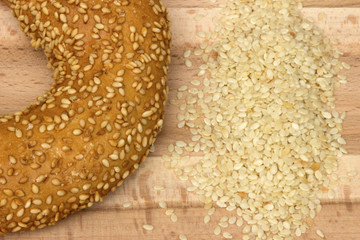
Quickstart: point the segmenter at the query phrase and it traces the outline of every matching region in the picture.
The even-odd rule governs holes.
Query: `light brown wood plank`
[[[163,166],[161,157],[155,155],[166,152],[164,146],[173,140],[168,137],[169,128],[165,128],[163,135],[158,138],[156,145],[156,151],[149,156],[140,169],[130,176],[124,184],[120,188],[105,199],[104,203],[96,206],[95,208],[108,208],[121,207],[124,202],[133,202],[132,208],[136,209],[151,208],[157,208],[159,201],[165,201],[173,206],[182,207],[188,206],[195,207],[200,207],[204,205],[198,200],[197,195],[186,191],[186,186],[192,186],[188,182],[184,182],[180,180],[170,171]],[[360,190],[359,186],[360,178],[360,174],[351,180],[351,182],[346,184],[340,183],[339,187],[335,189],[336,193],[336,198],[332,200],[328,200],[326,193],[320,194],[319,197],[324,203],[334,203],[339,202],[360,203]],[[360,169],[359,155],[348,155],[339,160],[339,176],[344,176],[349,171],[356,169]],[[165,190],[157,191],[152,188],[156,185],[161,185],[165,187]],[[191,163],[195,162],[200,158],[195,156],[190,159]],[[186,140],[181,135],[182,139]]]
[[[121,210],[117,208],[96,210],[86,210],[79,214],[73,215],[56,226],[47,228],[37,231],[0,236],[0,240],[64,240],[138,240],[177,240],[180,233],[186,234],[189,240],[220,240],[224,238],[214,235],[213,230],[222,215],[234,216],[223,210],[218,210],[213,216],[213,221],[206,225],[203,222],[203,216],[207,213],[203,209],[194,207],[180,208],[174,209],[178,217],[178,223],[172,223],[167,215],[165,217],[164,210],[158,209]],[[313,227],[297,240],[316,240],[320,239],[315,233],[316,229],[321,229],[325,234],[327,240],[358,240],[360,224],[359,220],[360,212],[360,204],[349,205],[343,203],[339,204],[328,204],[324,206]],[[231,226],[224,230],[232,233],[235,239],[241,238],[241,229]],[[154,227],[154,231],[146,231],[142,229],[142,225],[151,223]]]
[[[360,3],[356,0],[345,0],[341,1],[335,0],[303,0],[303,6],[306,7],[319,7],[326,8],[324,7],[339,8],[351,8],[360,7]],[[168,0],[163,2],[168,6],[166,7],[179,8],[198,8],[213,7],[217,7],[219,3],[227,2],[225,1],[227,0],[217,0],[216,3],[213,3],[209,0],[195,0],[197,1],[189,0],[181,0],[183,1],[175,0]]]
[[[6,86],[10,87],[11,91],[7,88],[0,88],[0,113],[6,113],[18,111],[29,105],[29,103],[34,102],[36,98],[46,92],[53,83],[52,77],[52,70],[46,68],[47,61],[44,54],[40,51],[36,51],[30,48],[12,48],[14,47],[9,48],[5,46],[0,46],[0,79],[2,86]]]
[[[360,8],[356,8],[352,9],[348,8],[308,8],[303,10],[303,15],[306,17],[312,17],[314,20],[318,28],[322,30],[327,37],[335,39],[339,42],[339,48],[343,51],[345,55],[360,55],[360,45],[358,44],[360,40],[360,27],[359,23],[360,17]],[[219,15],[219,8],[209,9],[203,9],[191,8],[187,9],[182,8],[178,9],[170,9],[170,17],[173,23],[172,25],[174,38],[173,39],[173,49],[183,48],[199,45],[204,40],[196,36],[197,31],[207,32],[214,29],[213,18]],[[196,21],[195,19],[197,15],[204,16],[201,21]],[[323,15],[323,19],[319,20],[319,15]]]
[[[321,0],[304,0],[303,3],[304,7],[320,7],[325,8],[323,7],[344,8],[351,8],[360,7],[360,5],[359,1],[355,0],[345,0],[341,1],[337,0],[325,0],[327,1]]]
[[[324,33],[328,37],[337,39],[341,50],[347,55],[360,55],[360,44],[358,44],[360,40],[360,8],[308,8],[303,10],[304,16],[314,18],[316,24]],[[219,8],[210,9],[202,8],[169,8],[170,18],[172,21],[172,31],[174,36],[173,41],[173,49],[184,49],[201,43],[202,39],[196,36],[196,31],[211,31],[214,27],[212,20],[219,12]],[[0,47],[4,47],[5,43],[7,48],[15,47],[18,48],[31,49],[29,42],[20,31],[16,20],[11,15],[10,11],[7,10],[4,5],[0,3]],[[203,15],[202,21],[195,21],[196,15]],[[321,20],[318,19],[319,13],[324,15]]]

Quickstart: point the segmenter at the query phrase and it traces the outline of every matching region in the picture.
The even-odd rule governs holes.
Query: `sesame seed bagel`
[[[134,171],[145,158],[163,124],[164,108],[167,95],[166,77],[170,60],[170,41],[171,37],[166,9],[159,0],[70,0],[66,1],[48,0],[4,0],[5,4],[11,8],[24,33],[31,38],[32,45],[36,48],[42,48],[48,60],[48,66],[54,70],[54,84],[48,92],[38,98],[36,102],[21,112],[0,116],[0,233],[14,232],[54,225],[60,220],[103,199],[110,191],[114,191],[130,173]]]

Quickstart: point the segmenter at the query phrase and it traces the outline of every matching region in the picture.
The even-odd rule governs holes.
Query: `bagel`
[[[110,191],[114,191],[130,173],[134,171],[145,158],[163,124],[164,108],[168,92],[166,81],[170,59],[170,49],[171,37],[166,7],[158,0],[70,0],[66,1],[46,0],[4,0],[5,4],[12,10],[26,36],[30,36],[32,45],[43,50],[48,60],[48,66],[54,70],[53,77],[55,81],[52,87],[32,105],[20,112],[0,116],[0,233],[18,232],[28,229],[32,230],[55,224],[69,215],[102,200]]]

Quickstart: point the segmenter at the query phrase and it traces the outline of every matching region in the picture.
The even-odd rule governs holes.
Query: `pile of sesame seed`
[[[191,81],[191,86],[185,85],[178,89],[178,100],[171,101],[181,110],[177,117],[179,128],[188,129],[192,135],[191,142],[178,141],[167,148],[171,154],[163,156],[166,167],[171,168],[181,180],[190,180],[191,185],[187,190],[198,195],[206,208],[213,213],[216,207],[225,208],[229,211],[236,211],[237,216],[230,221],[241,227],[244,223],[242,239],[291,239],[304,233],[310,228],[316,215],[322,208],[316,193],[328,188],[330,195],[334,195],[328,175],[337,170],[337,159],[347,152],[342,146],[347,142],[341,137],[342,125],[345,115],[334,111],[335,104],[334,91],[342,83],[346,83],[346,78],[340,74],[340,70],[351,68],[348,64],[340,61],[341,52],[314,25],[312,19],[304,19],[301,15],[302,4],[294,0],[229,0],[221,6],[221,18],[215,21],[215,31],[208,33],[198,33],[204,40],[199,49],[187,50],[184,54],[186,67],[192,67],[190,55],[201,56],[204,62],[200,67],[197,79]],[[191,161],[193,152],[199,152],[203,154],[195,164],[183,167],[180,163]],[[214,235],[219,235],[223,228],[220,223],[214,230]],[[231,232],[223,232],[223,238],[232,238]],[[210,222],[210,214],[203,219],[205,223]],[[228,218],[223,224],[227,224]]]

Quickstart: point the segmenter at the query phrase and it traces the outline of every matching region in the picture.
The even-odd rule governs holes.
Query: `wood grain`
[[[163,167],[161,157],[166,151],[168,144],[180,139],[186,140],[191,135],[176,127],[177,107],[167,104],[165,126],[156,143],[156,151],[150,155],[146,162],[118,189],[107,198],[104,202],[71,217],[55,226],[36,231],[0,236],[0,240],[21,239],[53,239],[57,240],[68,239],[112,239],[131,240],[135,239],[154,240],[178,240],[178,233],[185,233],[189,239],[199,240],[206,239],[222,239],[212,234],[215,221],[207,225],[203,224],[203,218],[206,212],[195,195],[187,193],[185,189],[188,184],[177,179],[173,173]],[[327,36],[338,39],[340,48],[344,53],[343,60],[349,63],[353,68],[346,73],[349,83],[336,91],[338,111],[347,111],[347,118],[344,124],[344,137],[348,143],[347,148],[350,153],[339,160],[339,176],[344,176],[348,171],[355,170],[360,171],[360,102],[358,97],[360,93],[360,28],[359,24],[360,12],[360,2],[356,0],[339,1],[335,0],[308,0],[303,3],[307,7],[303,11],[304,15],[313,17],[318,25]],[[22,109],[49,88],[52,83],[50,70],[46,68],[46,59],[40,51],[33,50],[28,41],[19,30],[17,22],[0,2],[0,113],[14,112]],[[174,39],[172,53],[173,60],[169,77],[170,98],[175,98],[177,88],[190,82],[197,73],[196,69],[189,69],[184,66],[183,51],[201,44],[201,39],[196,37],[196,31],[208,31],[212,29],[211,19],[216,16],[219,9],[205,0],[192,1],[188,0],[165,0],[165,4],[169,7]],[[330,201],[325,194],[319,196],[323,204],[323,209],[317,218],[312,229],[300,239],[305,240],[319,239],[314,232],[318,228],[322,229],[328,240],[358,240],[360,233],[360,176],[356,176],[352,181],[346,184],[340,183],[336,191],[336,198]],[[178,223],[172,223],[157,203],[164,199],[175,211],[179,218]],[[145,231],[141,226],[146,223],[154,225],[155,229],[151,232]],[[238,228],[228,228],[237,239],[241,236]],[[167,186],[165,190],[156,192],[153,188],[155,184]],[[128,201],[134,202],[130,208],[124,209],[121,204]],[[219,209],[213,218],[216,219],[225,212]],[[205,16],[200,22],[194,20],[198,14]],[[191,162],[202,156],[192,154]],[[196,66],[201,63],[198,59],[192,58]],[[320,13],[324,13],[324,17],[321,21],[318,17]]]
[[[214,235],[213,231],[219,218],[227,212],[221,211],[216,212],[213,216],[214,221],[205,226],[203,222],[203,217],[206,213],[202,208],[192,207],[185,207],[175,208],[175,211],[179,218],[177,223],[170,222],[169,217],[165,216],[164,211],[157,208],[137,209],[123,210],[115,207],[113,208],[104,208],[93,210],[86,210],[79,214],[73,215],[56,226],[43,229],[39,231],[12,234],[0,237],[3,240],[17,240],[21,239],[32,240],[74,240],[116,240],[177,240],[179,233],[186,234],[189,240],[212,240],[223,239]],[[359,204],[352,204],[350,209],[346,203],[338,203],[334,204],[324,204],[323,209],[317,218],[312,230],[296,240],[317,240],[321,239],[314,233],[314,229],[323,229],[327,239],[352,240],[358,240],[358,233],[360,226],[359,220],[360,210]],[[232,232],[235,239],[241,239],[240,229],[232,226],[226,229],[226,231]],[[154,230],[150,232],[145,230],[140,226],[151,221],[155,226]],[[348,222],[353,222],[353,225],[349,225]]]
[[[341,1],[337,0],[303,0],[303,6],[305,7],[320,8],[351,8],[360,7],[360,2],[356,0],[345,0]],[[211,3],[210,0],[197,0],[193,1],[185,0],[181,1],[177,0],[166,0],[168,1],[164,1],[166,5],[167,6],[171,8],[211,8],[216,7],[220,3],[226,2],[226,0],[217,0],[216,3]]]

